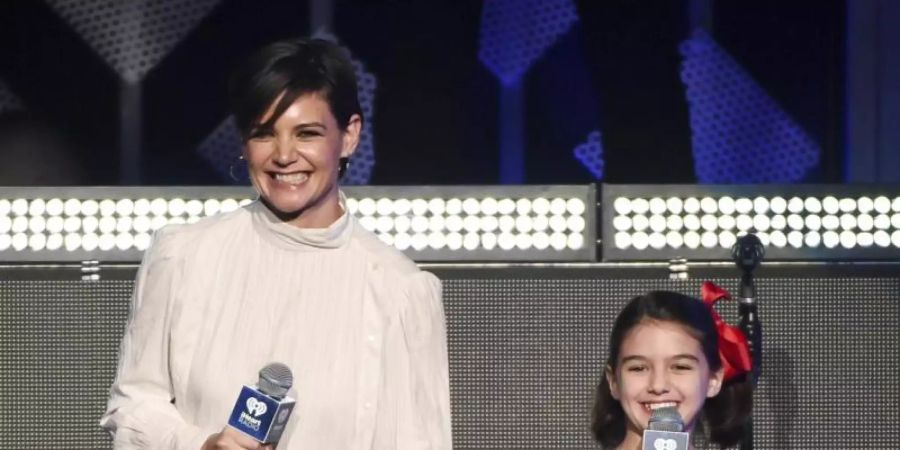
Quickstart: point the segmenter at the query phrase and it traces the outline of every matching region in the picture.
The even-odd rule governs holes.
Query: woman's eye
[[[646,370],[646,366],[631,366],[626,369],[626,370],[630,372],[641,372]]]
[[[309,138],[318,136],[322,135],[319,132],[311,130],[302,130],[297,132],[297,136],[301,138]]]
[[[689,365],[681,364],[677,364],[673,366],[674,369],[680,371],[686,371],[693,370],[693,367]]]
[[[252,139],[263,139],[274,136],[273,135],[273,133],[269,130],[262,129],[258,129],[251,132],[250,137]]]

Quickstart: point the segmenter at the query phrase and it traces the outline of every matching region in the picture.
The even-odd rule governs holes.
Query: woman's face
[[[245,146],[245,157],[248,163],[250,178],[261,197],[273,211],[284,220],[302,228],[325,228],[342,215],[338,197],[338,175],[340,158],[348,157],[356,150],[362,121],[358,115],[352,116],[346,129],[341,130],[327,103],[320,95],[314,93],[299,96],[274,123],[272,128],[258,127],[251,132]],[[267,123],[280,97],[273,102],[260,120],[261,124]]]
[[[647,426],[653,409],[666,406],[676,407],[683,419],[686,432],[692,429],[706,398],[717,395],[721,386],[723,371],[711,373],[700,343],[684,326],[673,322],[647,320],[639,323],[626,333],[622,343],[615,373],[607,372],[611,393],[620,403],[628,419],[628,433],[640,436]]]

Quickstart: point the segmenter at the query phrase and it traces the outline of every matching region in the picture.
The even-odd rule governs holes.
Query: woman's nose
[[[276,144],[274,159],[277,164],[284,166],[286,166],[296,161],[298,156],[295,148],[289,140],[279,139]]]
[[[667,393],[669,390],[669,380],[666,371],[654,370],[651,374],[649,381],[648,390],[650,393],[657,394]]]

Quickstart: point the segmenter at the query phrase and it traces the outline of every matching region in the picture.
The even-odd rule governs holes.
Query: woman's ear
[[[362,124],[362,118],[357,114],[353,114],[350,118],[347,125],[342,134],[342,145],[340,157],[343,158],[349,158],[355,152],[359,142]]]
[[[710,398],[715,397],[721,391],[722,385],[724,382],[724,368],[720,368],[720,369],[710,375],[707,393],[707,397]]]
[[[616,378],[614,370],[607,364],[605,371],[606,379],[608,383],[610,392],[613,398],[618,401],[620,400],[618,380]]]

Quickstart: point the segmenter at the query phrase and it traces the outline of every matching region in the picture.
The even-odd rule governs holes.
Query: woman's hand
[[[268,444],[264,445],[235,429],[227,425],[221,432],[210,435],[204,443],[201,450],[274,450],[274,444]]]

